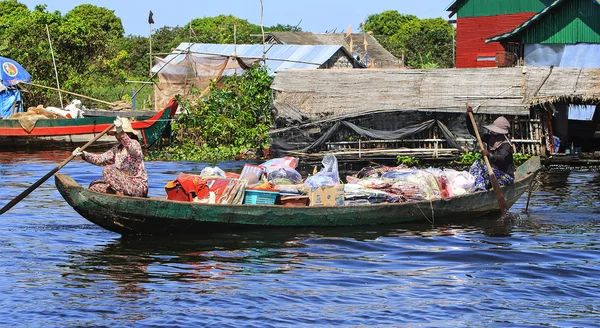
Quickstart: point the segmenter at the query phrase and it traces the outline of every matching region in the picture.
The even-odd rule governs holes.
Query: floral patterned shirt
[[[86,152],[84,150],[82,157],[86,162],[99,166],[114,165],[134,182],[147,187],[148,178],[143,159],[144,159],[144,155],[141,146],[139,142],[130,138],[126,133],[122,138],[122,143],[117,144],[107,151],[101,154],[97,154]]]

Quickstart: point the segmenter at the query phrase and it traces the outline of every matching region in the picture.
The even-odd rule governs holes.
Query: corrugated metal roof
[[[167,62],[178,63],[185,59],[185,54],[190,53],[195,56],[205,56],[209,57],[218,56],[236,56],[240,58],[251,58],[260,59],[263,55],[263,49],[266,50],[266,65],[272,75],[279,71],[292,68],[318,68],[332,58],[344,46],[340,45],[267,45],[258,44],[252,45],[211,44],[181,43],[173,52],[164,59]],[[152,67],[152,72],[156,72],[161,68],[161,64]]]
[[[487,16],[508,15],[523,13],[525,12],[534,14],[542,10],[552,3],[554,0],[469,0],[460,0],[452,4],[447,11],[451,11],[456,13],[458,18],[475,17]]]
[[[366,67],[372,62],[376,68],[400,68],[400,60],[383,47],[372,35],[361,33],[354,33],[347,36],[343,33],[323,33],[301,32],[270,32],[268,36],[278,44],[299,45],[343,45],[349,53],[353,55],[358,54]],[[366,51],[363,45],[366,40],[368,47]],[[352,48],[349,43],[350,39],[353,43]],[[365,63],[368,59],[369,63]]]
[[[555,0],[554,2],[520,25],[510,32],[495,36],[486,40],[486,43],[492,42],[499,41],[512,37],[522,32],[526,29],[530,27],[533,23],[539,20],[545,16],[554,9],[562,3],[569,0]],[[600,5],[600,0],[593,0],[598,4]]]
[[[455,0],[446,7],[445,11],[449,11],[451,12],[449,16],[450,17],[451,17],[456,13],[458,6],[458,4],[459,0]]]

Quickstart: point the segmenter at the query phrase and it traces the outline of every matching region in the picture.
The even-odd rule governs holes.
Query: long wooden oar
[[[29,187],[23,192],[16,197],[1,209],[0,210],[0,215],[3,214],[10,209],[43,183],[73,159],[76,156],[72,155],[62,162],[59,165],[49,172],[43,177]],[[82,151],[95,142],[103,136],[115,126],[112,123],[111,125],[83,146],[81,148]]]
[[[492,167],[487,156],[483,155],[484,160],[488,170],[490,178],[497,200],[499,207],[503,214],[508,212],[509,207],[505,199],[502,191],[495,175]],[[468,111],[469,116],[475,132],[479,146],[482,152],[485,150],[484,146],[481,139],[472,111]],[[471,108],[468,104],[466,108]]]

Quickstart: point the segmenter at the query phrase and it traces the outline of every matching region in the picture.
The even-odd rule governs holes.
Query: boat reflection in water
[[[255,228],[239,233],[216,233],[199,236],[188,235],[166,236],[123,236],[107,244],[89,249],[78,250],[72,254],[69,266],[74,276],[94,282],[102,275],[104,279],[112,280],[120,287],[118,292],[122,297],[133,293],[137,298],[147,293],[143,285],[157,280],[195,283],[226,279],[233,274],[283,274],[301,267],[303,262],[327,257],[327,254],[318,254],[313,251],[315,244],[323,248],[361,247],[366,243],[373,243],[383,239],[411,240],[418,238],[425,241],[430,240],[434,245],[436,239],[463,238],[467,235],[483,235],[490,238],[481,243],[505,248],[508,244],[502,239],[494,238],[500,236],[510,236],[511,225],[517,217],[501,220],[495,214],[470,221],[461,220],[459,224],[447,223],[443,225],[417,224],[404,224],[388,226],[321,228]],[[373,250],[375,255],[382,250]]]

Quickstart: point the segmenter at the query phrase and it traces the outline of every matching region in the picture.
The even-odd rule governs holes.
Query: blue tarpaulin
[[[593,44],[582,43],[578,44],[537,44],[525,45],[525,66],[544,66],[567,67],[590,68],[600,68],[600,44]]]
[[[21,98],[21,93],[19,89],[11,88],[0,92],[0,113],[2,118],[6,118],[10,116],[14,113],[21,112],[23,111],[23,108]]]

